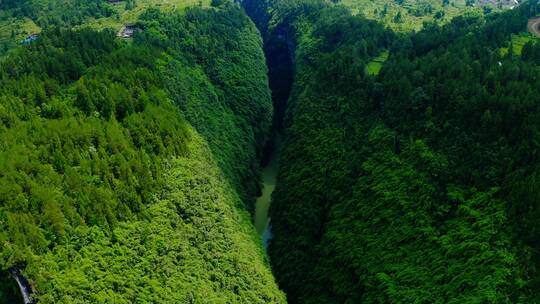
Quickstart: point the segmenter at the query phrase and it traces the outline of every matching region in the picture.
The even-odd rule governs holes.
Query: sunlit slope
[[[124,25],[136,23],[140,15],[149,8],[155,8],[164,12],[183,11],[185,8],[195,6],[204,7],[208,7],[210,3],[210,0],[136,0],[132,7],[125,1],[117,3],[111,5],[115,13],[114,16],[97,18],[93,17],[88,18],[85,23],[80,25],[80,27],[91,27],[98,30],[106,28],[112,28],[119,31]]]
[[[141,14],[149,8],[154,8],[166,12],[182,11],[189,7],[208,7],[211,0],[134,0],[115,2],[110,2],[106,0],[93,0],[89,1],[79,0],[26,0],[20,1],[8,0],[0,3],[0,54],[18,44],[28,36],[39,33],[45,28],[51,27],[74,28],[88,27],[100,30],[106,28],[111,28],[115,31],[119,31],[124,25],[135,23]]]
[[[514,2],[502,1],[433,0],[342,0],[338,2],[352,9],[353,13],[361,14],[369,18],[383,23],[395,30],[402,31],[418,30],[422,28],[424,22],[431,22],[444,23],[448,22],[455,17],[464,14],[478,14],[484,12],[484,10],[489,11],[505,8],[510,8]]]
[[[257,153],[265,143],[270,124],[272,108],[260,35],[254,25],[237,5],[232,4],[210,9],[194,8],[181,13],[153,11],[141,17],[146,29],[129,44],[119,40],[114,31],[45,29],[38,39],[28,45],[16,47],[0,63],[0,282],[9,282],[7,269],[20,267],[39,303],[284,303],[284,295],[277,287],[247,208],[254,199],[259,176]],[[1,284],[0,303],[9,302],[14,288]]]
[[[0,45],[2,42],[17,41],[21,41],[30,35],[41,32],[41,28],[34,23],[31,19],[27,18],[18,18],[10,17],[12,18],[7,18],[2,22],[0,22]]]

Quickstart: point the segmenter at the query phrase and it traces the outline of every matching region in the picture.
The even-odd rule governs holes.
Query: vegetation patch
[[[484,9],[471,5],[467,5],[471,1],[461,0],[442,1],[440,0],[342,0],[337,2],[352,9],[352,13],[362,15],[369,19],[375,20],[387,25],[397,31],[405,32],[407,31],[420,30],[425,22],[435,22],[441,24],[447,23],[453,18],[457,16],[462,15],[466,12],[470,14],[481,14]]]
[[[149,8],[161,10],[163,12],[181,12],[187,8],[195,6],[204,7],[208,7],[210,4],[210,0],[169,0],[165,1],[161,0],[133,0],[129,1],[123,1],[113,5],[112,7],[114,14],[109,17],[101,17],[99,18],[91,17],[78,27],[89,27],[97,30],[101,30],[107,28],[111,28],[117,31],[121,30],[126,24],[133,24],[137,22],[142,14]]]
[[[538,38],[534,36],[529,33],[521,33],[517,34],[513,34],[509,43],[509,46],[500,48],[501,55],[506,56],[509,52],[510,48],[512,48],[512,51],[514,55],[521,56],[523,48],[527,43],[533,43],[539,40]]]
[[[374,76],[378,75],[383,65],[386,61],[387,60],[389,55],[389,51],[385,50],[378,56],[374,58],[370,61],[368,63],[366,66],[366,72],[371,75],[375,75]]]
[[[525,42],[521,36],[528,19],[540,11],[537,2],[527,2],[515,9],[487,16],[471,15],[460,16],[443,25],[430,24],[417,33],[396,34],[380,25],[325,1],[274,1],[270,26],[293,30],[295,57],[295,80],[285,120],[285,134],[278,180],[270,211],[273,237],[268,248],[275,275],[291,303],[530,303],[537,301],[540,275],[535,266],[540,258],[538,219],[538,163],[535,156],[540,147],[538,70],[540,63],[540,43],[529,41],[524,44],[520,56],[502,56],[498,50],[512,41]],[[366,62],[372,62],[385,48],[392,53],[377,77],[365,76]]]
[[[30,18],[24,17],[26,18],[5,17],[5,19],[0,17],[0,54],[4,52],[18,44],[25,39],[31,35],[41,33],[41,28],[34,23]]]

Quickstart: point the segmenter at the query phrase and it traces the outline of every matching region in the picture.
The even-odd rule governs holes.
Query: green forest
[[[140,19],[145,31],[130,44],[116,39],[114,32],[86,30],[74,31],[55,28],[46,31],[33,43],[19,49],[2,59],[0,74],[0,173],[0,262],[2,269],[24,264],[23,273],[32,286],[34,299],[40,303],[284,303],[284,295],[277,287],[257,236],[251,224],[248,206],[257,192],[259,167],[256,160],[267,138],[272,111],[261,39],[255,27],[238,6],[228,5],[215,9],[190,9],[184,14],[164,14],[151,9]],[[12,303],[15,289],[6,283],[0,298],[1,303]]]
[[[469,15],[456,18],[446,25],[426,24],[420,32],[396,34],[381,24],[353,15],[346,9],[317,1],[274,1],[267,35],[278,35],[285,29],[294,46],[294,82],[283,123],[285,136],[277,187],[271,209],[273,237],[269,250],[275,276],[288,297],[289,303],[536,303],[539,299],[537,214],[540,206],[536,191],[540,88],[537,83],[540,64],[537,55],[540,43],[530,40],[519,55],[510,51],[503,56],[499,50],[512,43],[511,36],[524,31],[528,20],[540,12],[540,7],[534,2],[525,3],[518,9],[490,15]],[[366,73],[366,64],[386,50],[390,55],[378,74]]]
[[[402,1],[327,0],[158,1],[0,0],[0,303],[282,303],[301,304],[348,303],[540,303],[540,139],[540,38],[540,28],[530,27],[540,14],[539,0],[511,1],[406,0]],[[277,152],[281,157],[264,235],[259,235],[254,226],[258,198],[266,187],[260,172]],[[123,37],[118,27],[133,29],[133,36]]]

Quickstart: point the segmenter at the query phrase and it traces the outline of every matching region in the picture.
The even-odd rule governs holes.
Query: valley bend
[[[0,303],[289,303],[293,304],[416,303],[540,303],[540,159],[540,3],[531,0],[0,0]]]

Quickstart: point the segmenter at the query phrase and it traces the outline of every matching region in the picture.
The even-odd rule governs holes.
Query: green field
[[[115,4],[109,4],[115,13],[109,17],[98,18],[87,16],[80,25],[75,25],[74,28],[81,28],[88,27],[99,30],[107,28],[111,28],[118,32],[126,24],[135,23],[141,14],[148,8],[157,8],[166,12],[177,10],[181,11],[190,6],[199,6],[208,7],[210,4],[210,0],[134,0],[134,6],[130,9],[126,9],[126,1]],[[37,17],[38,20],[33,20],[27,17],[12,17],[11,13],[7,11],[0,11],[0,55],[8,50],[25,38],[32,34],[40,33],[42,30],[36,23],[41,24],[39,19],[43,17]],[[52,15],[63,6],[51,0],[49,7],[48,15]]]
[[[462,14],[466,11],[473,13],[482,13],[480,8],[467,7],[465,0],[450,0],[448,5],[443,5],[441,0],[405,0],[399,5],[399,1],[391,0],[342,0],[340,3],[350,8],[354,14],[361,14],[371,19],[384,23],[394,30],[399,31],[403,31],[420,30],[425,22],[435,21],[439,23],[445,23],[449,21],[454,17]]]
[[[100,30],[106,28],[112,28],[119,31],[125,24],[135,23],[140,15],[147,9],[151,7],[154,8],[158,8],[163,11],[167,11],[182,10],[191,6],[209,6],[211,0],[136,0],[134,8],[127,10],[125,2],[112,5],[119,15],[106,18],[98,18],[100,19],[91,18],[83,25],[78,27],[89,27]]]
[[[33,21],[28,18],[21,19],[13,18],[6,18],[5,20],[0,22],[0,46],[10,47],[9,46],[19,42],[28,37],[29,35],[34,34],[41,32],[41,30]]]
[[[531,33],[522,33],[518,35],[512,35],[511,42],[512,47],[513,45],[513,53],[517,55],[521,55],[523,47],[527,42],[534,41],[538,39],[530,34]],[[502,56],[507,55],[510,47],[510,45],[506,47],[500,49],[501,53]]]
[[[389,50],[385,50],[385,51],[380,54],[380,55],[369,62],[366,67],[366,72],[371,75],[378,75],[384,63],[388,58],[389,54]]]
[[[32,34],[39,33],[41,30],[33,21],[27,18],[22,19],[12,18],[7,18],[6,22],[0,23],[0,39],[6,39],[13,38],[21,40]]]

